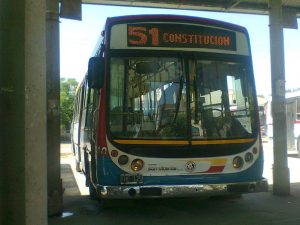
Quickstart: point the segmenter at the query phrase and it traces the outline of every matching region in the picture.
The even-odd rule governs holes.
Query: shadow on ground
[[[60,216],[53,217],[49,218],[49,225],[64,225],[68,224],[77,225],[94,225],[98,224],[109,225],[125,225],[129,224],[150,225],[170,224],[175,225],[197,224],[214,225],[230,225],[234,224],[241,225],[300,225],[300,183],[291,184],[291,196],[274,196],[272,192],[247,194],[237,197],[192,198],[176,199],[155,199],[133,200],[115,200],[110,202],[103,208],[99,202],[94,200],[90,200],[88,196],[81,196],[69,165],[62,165],[62,177],[65,189],[64,198],[64,213]]]

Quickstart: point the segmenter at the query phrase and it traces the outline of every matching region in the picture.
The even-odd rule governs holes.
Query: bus
[[[104,201],[108,199],[187,197],[193,196],[244,193],[267,191],[268,187],[267,180],[262,177],[263,167],[263,152],[260,133],[258,109],[249,38],[246,28],[220,21],[185,16],[167,15],[135,15],[109,18],[88,64],[88,72],[77,89],[74,114],[73,135],[77,141],[74,151],[77,161],[86,177],[86,184],[89,188],[91,198],[97,198]]]
[[[287,144],[287,149],[288,153],[293,154],[298,154],[299,158],[300,156],[300,90],[295,90],[297,91],[292,91],[286,92],[285,98],[286,112],[286,124]],[[267,102],[266,106],[267,130],[268,137],[273,140],[273,125],[272,108],[271,106],[272,102],[272,98],[270,97]]]

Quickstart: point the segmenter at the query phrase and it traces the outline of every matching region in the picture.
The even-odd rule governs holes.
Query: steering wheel
[[[207,109],[203,109],[204,114],[205,113],[209,111],[213,112],[212,113],[212,117],[215,118],[220,116],[214,116],[214,111],[216,111],[217,112],[221,114],[219,115],[223,117],[224,115],[224,113],[222,109],[214,108],[209,108]]]
[[[207,109],[202,110],[203,114],[202,113],[204,127],[210,134],[211,135],[216,134],[220,137],[221,136],[221,132],[220,132],[223,127],[223,124],[218,122],[220,121],[218,120],[223,120],[224,118],[224,114],[223,110],[216,108],[211,108]],[[213,111],[218,112],[216,113],[221,115],[214,116],[217,114]],[[211,111],[210,115],[206,112]]]

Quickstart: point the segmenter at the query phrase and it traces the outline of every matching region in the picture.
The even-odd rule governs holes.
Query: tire
[[[97,200],[98,198],[98,194],[96,189],[92,183],[93,182],[89,182],[89,191],[90,199],[93,200]]]
[[[91,200],[97,200],[98,202],[99,210],[102,211],[108,207],[107,201],[106,199],[102,199],[98,194],[96,189],[92,183],[93,182],[89,182],[89,195]]]

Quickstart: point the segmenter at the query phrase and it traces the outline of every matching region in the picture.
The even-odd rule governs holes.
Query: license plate
[[[120,177],[120,181],[121,185],[132,184],[142,184],[143,182],[143,176],[139,174],[121,174]]]

